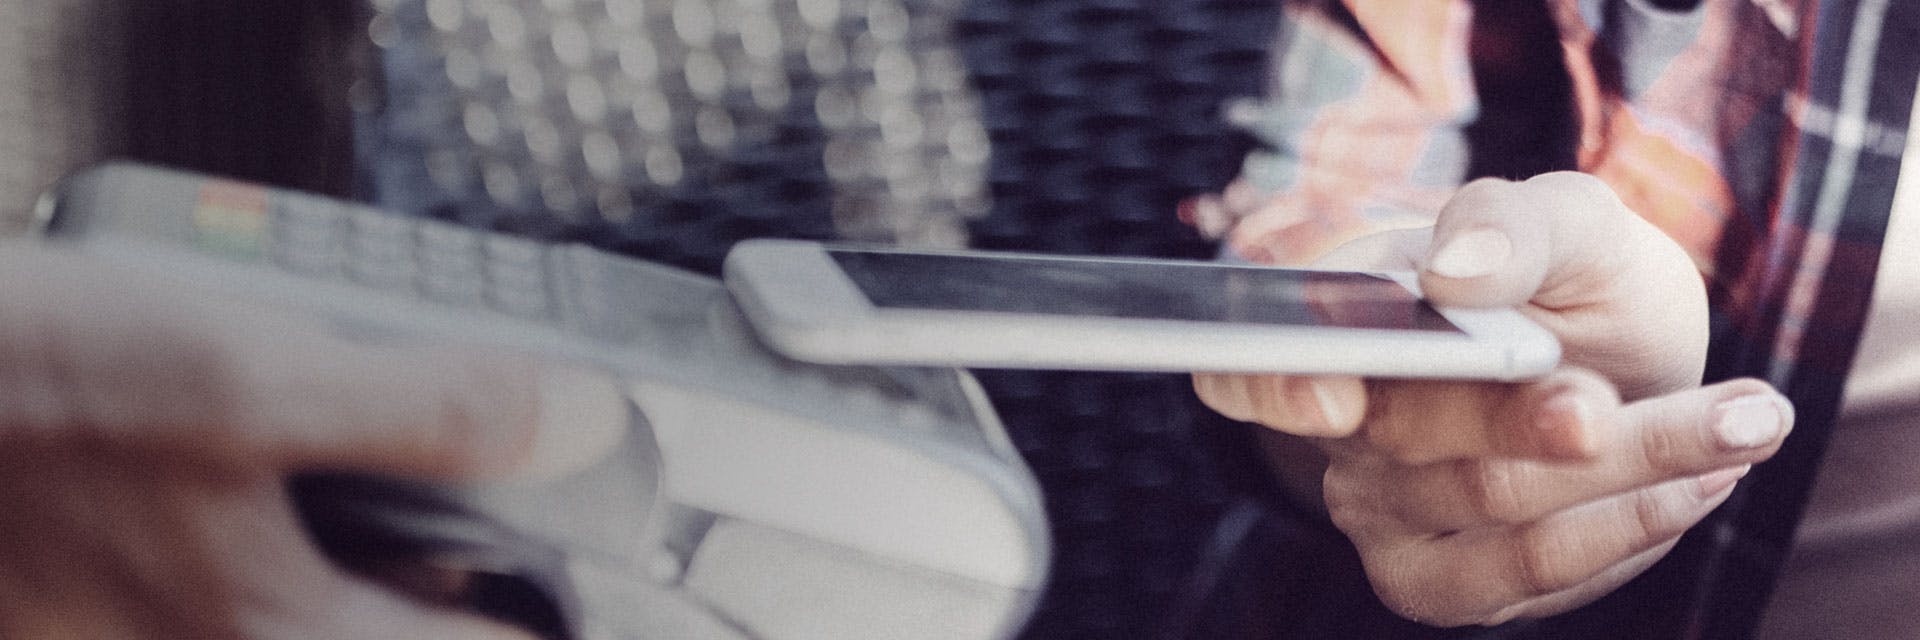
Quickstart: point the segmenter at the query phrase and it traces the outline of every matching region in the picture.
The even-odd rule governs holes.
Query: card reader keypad
[[[411,294],[439,303],[469,308],[488,308],[528,320],[552,320],[555,316],[548,263],[549,246],[538,241],[497,234],[487,234],[460,226],[428,220],[403,217],[301,193],[273,192],[267,200],[266,223],[252,245],[264,245],[271,262],[293,274],[324,279],[343,279],[385,291]],[[246,259],[253,255],[219,250],[224,257]]]
[[[955,431],[948,415],[968,420],[968,407],[926,405],[924,399],[953,396],[950,392],[929,388],[915,370],[801,365],[765,351],[729,308],[716,310],[703,323],[712,335],[700,340],[663,342],[648,332],[632,333],[627,325],[645,320],[629,315],[637,301],[622,298],[648,294],[627,289],[619,259],[574,247],[418,218],[405,217],[313,195],[214,181],[200,189],[199,208],[218,205],[220,215],[189,215],[195,238],[218,233],[219,243],[197,242],[199,250],[242,261],[270,263],[295,276],[346,282],[456,308],[488,309],[511,317],[587,333],[592,339],[617,343],[634,339],[647,340],[652,354],[694,378],[719,376],[713,369],[726,354],[689,352],[692,343],[705,343],[747,359],[730,365],[724,377],[749,377],[774,395],[764,400],[804,407],[804,398],[828,396],[841,398],[839,409],[872,416],[896,429],[924,433]],[[220,195],[210,206],[207,192]]]

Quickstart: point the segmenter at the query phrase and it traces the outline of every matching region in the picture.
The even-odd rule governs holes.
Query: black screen
[[[876,307],[1043,314],[1462,333],[1457,327],[1398,283],[1377,275],[1343,272],[1320,272],[1193,263],[1133,262],[830,250],[832,257]]]

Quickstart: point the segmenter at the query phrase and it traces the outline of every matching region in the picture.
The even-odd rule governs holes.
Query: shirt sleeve
[[[1503,14],[1476,16],[1472,3],[1461,0],[1346,0],[1340,3],[1289,3],[1272,47],[1267,93],[1262,100],[1230,109],[1230,116],[1265,145],[1244,162],[1238,185],[1260,193],[1263,205],[1239,211],[1225,235],[1230,251],[1253,261],[1302,264],[1344,241],[1375,231],[1427,225],[1456,187],[1474,176],[1473,147],[1468,128],[1512,126],[1480,119],[1509,111],[1491,109],[1476,92],[1475,70],[1485,73],[1535,52],[1475,46],[1474,39],[1498,35],[1502,29],[1543,28],[1556,30],[1545,54],[1559,56],[1571,91],[1563,107],[1546,97],[1525,108],[1570,110],[1572,126],[1565,168],[1590,172],[1611,184],[1627,205],[1680,241],[1709,275],[1722,228],[1740,212],[1764,210],[1777,167],[1780,100],[1795,73],[1797,48],[1774,15],[1752,0],[1706,0],[1690,9],[1664,9],[1640,0],[1549,0],[1547,25],[1508,25]]]

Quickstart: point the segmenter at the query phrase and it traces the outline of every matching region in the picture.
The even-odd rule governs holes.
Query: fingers
[[[1449,625],[1496,623],[1520,615],[1547,615],[1591,601],[1646,569],[1678,537],[1723,501],[1752,465],[1775,453],[1792,425],[1792,408],[1766,384],[1755,380],[1738,380],[1625,405],[1595,423],[1604,437],[1590,460],[1555,463],[1503,460],[1452,461],[1421,466],[1401,466],[1382,456],[1335,457],[1325,477],[1324,490],[1330,517],[1359,547],[1377,592],[1394,610],[1425,623]]]
[[[1404,616],[1431,624],[1451,626],[1492,622],[1516,604],[1579,589],[1626,561],[1675,539],[1724,501],[1745,469],[1740,467],[1707,478],[1672,481],[1577,507],[1523,527],[1478,530],[1434,540],[1404,538],[1365,556],[1368,574],[1383,602]],[[1355,541],[1367,546],[1364,535]]]
[[[435,476],[457,476],[515,468],[535,459],[574,461],[617,440],[626,425],[624,405],[610,383],[582,373],[557,371],[516,356],[447,348],[377,349],[340,339],[316,322],[216,296],[162,279],[111,268],[66,252],[13,244],[0,255],[0,349],[0,438],[87,436],[118,443],[141,442],[238,460],[268,459],[291,465],[343,466]]]
[[[424,640],[532,640],[534,636],[453,607],[472,599],[456,576],[439,593],[420,593],[416,599],[401,590],[350,575],[324,557],[310,543],[278,477],[268,477],[209,499],[198,493],[189,493],[206,546],[219,552],[210,556],[216,568],[209,569],[238,600],[224,609],[192,614],[232,616],[239,637],[296,640],[334,638],[418,638]]]
[[[1353,442],[1325,443],[1336,452],[1362,449],[1406,465],[1420,465],[1445,460],[1489,456],[1547,460],[1573,460],[1589,458],[1598,447],[1596,426],[1619,407],[1619,400],[1607,383],[1587,371],[1561,370],[1535,381],[1519,384],[1412,380],[1362,381],[1357,378],[1235,374],[1195,374],[1195,390],[1205,404],[1226,416],[1302,437],[1335,438],[1358,436]]]
[[[1366,413],[1367,391],[1362,380],[1356,377],[1328,376],[1313,377],[1259,374],[1194,374],[1193,381],[1196,393],[1204,403],[1223,415],[1241,421],[1258,423],[1281,432],[1307,437],[1336,438],[1348,436],[1358,429]]]
[[[1698,476],[1765,460],[1778,450],[1793,422],[1792,407],[1768,386],[1756,380],[1738,380],[1631,404],[1616,413],[1616,421],[1602,429],[1602,446],[1590,461],[1554,463],[1506,459],[1465,459],[1415,467],[1388,465],[1337,465],[1329,469],[1324,488],[1328,505],[1341,504],[1345,510],[1391,515],[1380,520],[1410,532],[1441,532],[1525,523],[1590,500],[1664,482]]]
[[[1225,236],[1236,220],[1219,195],[1202,195],[1189,198],[1180,202],[1177,208],[1177,216],[1184,223],[1194,228],[1204,237],[1210,239],[1217,239]]]
[[[1569,611],[1594,601],[1618,588],[1645,571],[1666,555],[1680,540],[1676,537],[1621,561],[1576,587],[1512,605],[1492,615],[1484,624],[1495,625],[1522,618],[1535,618],[1555,615]]]
[[[1325,376],[1313,377],[1258,374],[1199,374],[1192,376],[1195,389],[1202,401],[1223,415],[1242,421],[1259,423],[1282,432],[1306,437],[1335,438],[1351,435],[1365,416],[1367,400],[1363,381],[1355,377]],[[1427,229],[1392,231],[1366,236],[1341,246],[1314,264],[1318,268],[1359,270],[1411,269],[1427,242]]]
[[[1598,430],[1621,405],[1611,385],[1590,372],[1564,368],[1538,380],[1521,384],[1412,380],[1384,381],[1374,385],[1362,434],[1367,446],[1402,465],[1421,465],[1445,460],[1490,457],[1542,460],[1579,460],[1589,458],[1597,448]]]
[[[272,361],[236,383],[233,394],[250,399],[236,419],[292,468],[343,467],[435,477],[461,477],[510,473],[516,476],[553,477],[589,466],[611,451],[627,433],[629,416],[625,397],[611,380],[583,370],[555,366],[539,367],[521,358],[445,348],[376,349],[341,345],[333,339],[320,339],[314,347],[332,344],[332,358],[311,351],[296,359],[253,351],[254,345],[234,345],[237,361]]]

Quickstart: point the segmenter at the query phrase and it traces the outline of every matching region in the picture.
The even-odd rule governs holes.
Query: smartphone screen
[[[1087,261],[1064,259],[897,253],[880,251],[828,250],[829,254],[874,306],[886,308],[1019,313],[1409,331],[1466,334],[1411,291],[1384,276],[1355,272],[1326,272],[1205,264]]]

